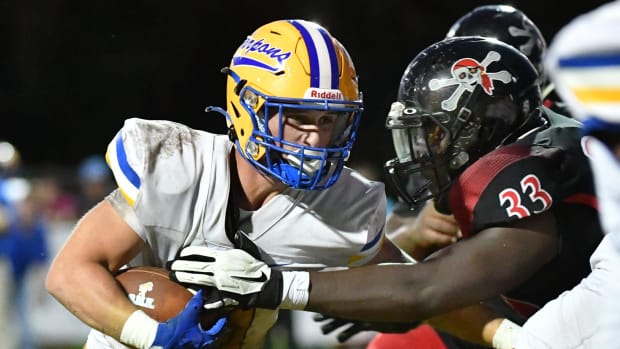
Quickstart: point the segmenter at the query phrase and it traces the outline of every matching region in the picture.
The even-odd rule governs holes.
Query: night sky
[[[346,1],[330,0],[298,1],[224,1],[214,0],[192,1],[29,1],[0,1],[0,41],[3,49],[0,53],[0,139],[10,140],[20,150],[25,166],[53,164],[72,166],[88,155],[105,152],[106,146],[128,117],[171,120],[214,132],[223,132],[224,118],[215,113],[206,114],[203,110],[208,105],[225,106],[225,76],[218,71],[228,64],[231,56],[247,35],[261,25],[276,19],[300,18],[318,21],[343,43],[353,58],[360,78],[360,87],[364,94],[365,110],[358,139],[351,158],[351,165],[360,165],[365,161],[380,172],[384,162],[393,156],[390,133],[382,127],[390,104],[394,100],[400,78],[409,61],[421,50],[442,38],[455,20],[477,5],[495,3],[479,1]],[[595,7],[602,1],[515,1],[509,3],[524,11],[539,27],[549,43],[558,29],[576,15]]]

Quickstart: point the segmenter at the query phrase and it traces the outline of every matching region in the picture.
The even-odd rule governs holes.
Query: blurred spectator
[[[78,169],[78,178],[80,186],[80,191],[78,197],[77,212],[79,218],[92,207],[110,193],[114,187],[110,171],[103,156],[97,155],[93,155],[84,159],[81,163]]]
[[[77,200],[75,196],[68,191],[63,189],[55,175],[47,175],[33,181],[36,183],[33,188],[34,190],[33,194],[36,198],[46,219],[51,222],[66,221],[72,221],[77,219]]]
[[[17,349],[18,345],[17,340],[11,331],[13,326],[11,319],[12,313],[13,283],[11,277],[11,268],[9,260],[4,255],[0,254],[0,283],[3,285],[0,288],[0,346],[4,349]],[[2,235],[0,234],[0,240]]]
[[[8,223],[8,212],[7,191],[5,187],[5,180],[16,173],[20,163],[20,158],[19,151],[9,142],[0,140],[0,233],[5,230]]]
[[[0,289],[0,345],[2,348],[11,349],[17,348],[18,342],[11,330],[12,307],[14,292],[10,259],[2,243],[0,242],[0,284],[3,286]],[[19,153],[15,147],[10,143],[5,141],[0,141],[0,241],[3,240],[7,233],[11,215],[8,197],[9,193],[6,178],[11,174],[19,167]]]
[[[46,236],[47,228],[41,212],[41,208],[31,184],[28,180],[21,178],[10,178],[4,180],[3,189],[6,200],[6,207],[8,214],[8,225],[0,236],[0,258],[7,262],[10,272],[10,277],[3,286],[7,294],[9,301],[6,313],[12,321],[2,326],[6,329],[12,326],[18,332],[11,332],[9,336],[0,338],[0,347],[8,348],[12,345],[12,341],[18,338],[20,349],[30,349],[35,348],[28,318],[29,310],[26,300],[27,291],[25,285],[25,280],[28,273],[37,266],[45,266],[48,257]]]

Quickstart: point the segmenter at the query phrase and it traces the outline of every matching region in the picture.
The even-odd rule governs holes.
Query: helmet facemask
[[[240,92],[242,96],[252,94],[258,98],[241,98],[240,103],[252,117],[254,124],[253,131],[249,138],[244,155],[260,147],[265,149],[264,155],[258,159],[250,156],[243,156],[257,168],[279,179],[286,184],[294,188],[311,189],[322,189],[331,186],[338,178],[354,143],[361,114],[361,104],[342,100],[334,100],[296,99],[267,96],[250,87],[245,86]],[[326,146],[310,146],[297,143],[287,140],[285,136],[285,127],[293,127],[285,121],[292,118],[286,115],[303,115],[309,111],[324,112],[334,115],[334,123],[330,141]],[[256,113],[248,101],[261,100],[262,107]],[[276,125],[275,130],[270,129],[270,121]],[[296,120],[303,124],[310,120]]]
[[[414,108],[405,108],[401,102],[394,102],[385,126],[392,131],[392,137],[397,157],[387,162],[386,167],[390,179],[402,198],[414,208],[425,201],[439,196],[448,190],[452,182],[452,178],[456,177],[470,161],[469,147],[477,142],[480,125],[466,107],[462,108],[455,120],[451,120],[454,116],[444,112],[432,113],[427,113],[419,111]]]
[[[227,99],[227,112],[220,109],[227,117],[232,137],[241,156],[262,172],[268,174],[295,189],[325,189],[336,182],[353,146],[362,110],[362,99],[358,87],[356,71],[350,58],[343,46],[322,27],[316,23],[300,20],[282,20],[266,24],[247,37],[234,55],[229,68],[224,68],[228,76]],[[308,113],[312,115],[321,114],[335,116],[332,121],[333,132],[328,136],[323,132],[318,132],[319,142],[309,141],[291,131],[297,126],[310,137],[315,137],[311,128],[302,127]]]

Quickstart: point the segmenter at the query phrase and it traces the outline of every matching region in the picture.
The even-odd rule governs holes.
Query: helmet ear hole
[[[239,112],[235,105],[232,103],[231,102],[231,106],[233,110],[234,114],[234,115],[236,118],[240,118],[241,117]]]
[[[245,79],[241,79],[237,85],[236,85],[234,89],[234,93],[238,96],[240,95],[240,92],[243,87],[247,84],[247,80]]]

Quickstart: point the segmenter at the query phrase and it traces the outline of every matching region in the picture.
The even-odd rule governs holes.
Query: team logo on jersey
[[[262,38],[257,40],[249,36],[239,48],[233,58],[232,65],[238,66],[243,65],[251,66],[273,72],[277,72],[281,70],[283,63],[291,57],[292,52],[288,51],[284,51],[280,48],[273,46]],[[263,60],[271,61],[273,63],[264,62]]]
[[[534,29],[530,26],[525,25],[525,19],[522,21],[523,25],[523,29],[515,26],[509,26],[508,29],[509,34],[514,37],[524,37],[528,40],[523,44],[519,46],[519,50],[529,57],[535,45],[536,47],[540,46],[540,42],[536,39],[538,36]]]
[[[134,304],[138,306],[147,308],[154,309],[154,299],[146,296],[147,293],[153,290],[153,282],[150,281],[139,285],[138,294],[130,293],[129,292],[128,296],[132,302]]]
[[[457,85],[457,87],[449,98],[441,102],[442,109],[448,111],[452,111],[456,109],[459,99],[465,91],[472,92],[479,84],[488,95],[493,95],[494,86],[493,81],[498,80],[504,83],[508,83],[512,80],[512,76],[508,71],[504,70],[497,72],[487,72],[488,65],[501,59],[501,55],[495,51],[490,51],[484,59],[480,62],[472,58],[464,58],[460,59],[453,64],[451,68],[451,73],[453,77],[449,79],[432,79],[429,83],[429,88],[433,91],[449,86]]]

